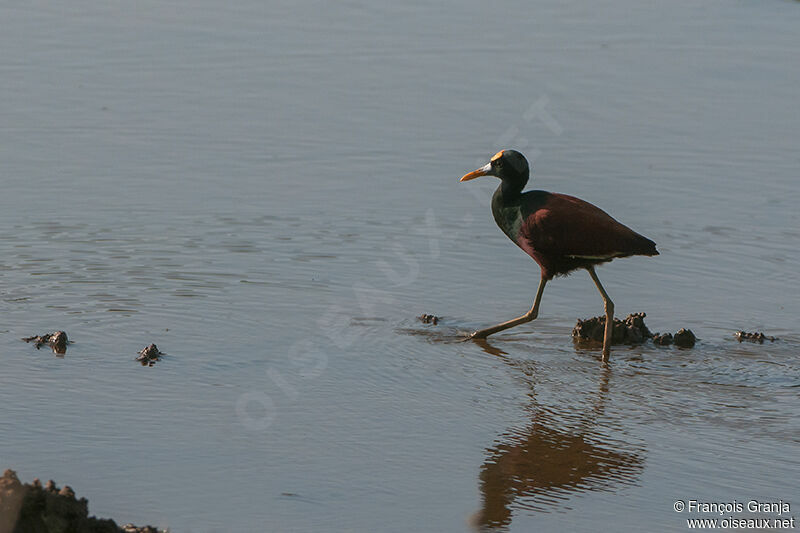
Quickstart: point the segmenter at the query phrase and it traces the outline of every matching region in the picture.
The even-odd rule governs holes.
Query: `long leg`
[[[606,317],[602,355],[602,361],[607,362],[609,358],[612,338],[613,328],[614,305],[610,298],[604,289],[592,266],[587,268],[588,271],[591,277],[602,296],[604,301]]]
[[[543,276],[540,281],[532,308],[525,314],[519,317],[491,327],[475,331],[469,338],[482,339],[500,331],[534,320],[538,315],[538,311],[544,288],[547,281]]]

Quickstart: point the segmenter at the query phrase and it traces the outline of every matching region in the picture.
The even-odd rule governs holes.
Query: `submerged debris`
[[[150,344],[145,348],[139,351],[136,360],[140,362],[144,366],[153,366],[160,358],[164,353],[159,351],[159,350],[155,344]]]
[[[39,335],[21,338],[24,342],[33,342],[36,348],[40,349],[42,345],[46,344],[50,346],[54,353],[59,354],[64,354],[70,341],[68,340],[67,335],[64,331],[55,331],[55,332],[43,335]]]
[[[416,318],[425,324],[430,324],[437,325],[440,320],[441,319],[437,316],[429,314],[423,314]]]
[[[39,479],[35,479],[31,484],[22,484],[14,471],[9,469],[0,478],[0,531],[27,532],[56,532],[127,533],[159,533],[159,530],[151,526],[139,527],[128,524],[120,528],[112,519],[100,519],[88,516],[88,501],[84,498],[76,499],[74,490],[68,486],[59,489],[51,479],[43,488]]]
[[[612,333],[612,345],[619,345],[623,344],[628,345],[640,344],[653,335],[644,323],[645,313],[634,313],[629,315],[623,320],[615,318]],[[573,329],[572,336],[578,340],[586,341],[591,340],[602,342],[604,338],[605,324],[605,316],[600,316],[582,320],[578,320],[576,325]]]
[[[138,527],[130,523],[124,525],[120,528],[122,533],[161,533],[161,531],[156,528],[152,526],[148,526]]]
[[[692,331],[688,329],[682,328],[677,332],[675,334],[673,340],[674,344],[679,347],[689,348],[694,346],[696,342],[696,338]]]
[[[767,336],[762,332],[752,332],[738,331],[733,334],[739,342],[747,341],[754,342],[762,343],[766,340],[772,342],[779,340],[775,337]]]

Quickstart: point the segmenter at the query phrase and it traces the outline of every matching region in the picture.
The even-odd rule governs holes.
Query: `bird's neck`
[[[502,180],[500,185],[498,189],[504,198],[509,200],[513,200],[520,196],[524,187],[527,182],[527,179],[523,180],[515,181],[506,180]]]
[[[528,179],[527,176],[520,176],[519,179],[502,179],[493,197],[493,206],[496,201],[503,205],[517,205],[519,204],[523,189],[527,183]]]
[[[506,235],[516,242],[516,238],[518,233],[521,220],[520,215],[521,191],[521,187],[510,187],[503,181],[495,192],[492,198],[492,213],[497,224]]]

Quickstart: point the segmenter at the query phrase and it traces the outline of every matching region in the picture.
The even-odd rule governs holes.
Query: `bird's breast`
[[[505,202],[498,189],[493,198],[492,205],[492,213],[496,223],[501,230],[513,241],[518,244],[521,232],[523,221],[519,204],[509,203]]]

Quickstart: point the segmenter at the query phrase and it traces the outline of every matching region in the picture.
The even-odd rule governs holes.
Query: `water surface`
[[[96,515],[187,531],[464,531],[475,525],[509,531],[684,531],[686,516],[672,511],[675,499],[799,501],[798,335],[800,236],[798,169],[800,6],[795,2],[674,2],[666,4],[611,0],[589,5],[580,2],[403,4],[347,2],[281,6],[245,1],[231,7],[212,2],[47,5],[16,2],[0,7],[1,96],[0,297],[0,467],[71,485]],[[535,187],[581,196],[657,242],[661,256],[620,260],[597,270],[621,315],[644,310],[654,332],[690,327],[701,340],[693,350],[653,347],[617,348],[607,369],[600,366],[598,349],[573,346],[569,333],[577,318],[602,314],[601,299],[583,272],[548,284],[537,321],[478,344],[459,342],[472,329],[519,315],[529,308],[538,280],[538,267],[496,229],[489,210],[492,178],[460,184],[457,178],[508,146],[524,151],[532,162]],[[62,359],[19,341],[20,337],[63,328],[74,341]],[[764,345],[738,344],[731,334],[738,329],[762,330],[781,339]],[[134,362],[136,352],[153,341],[168,355],[151,369]],[[423,311],[443,317],[436,327],[415,320]]]

